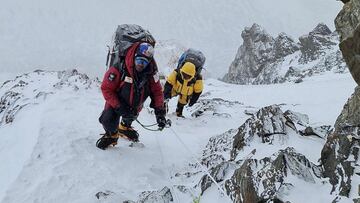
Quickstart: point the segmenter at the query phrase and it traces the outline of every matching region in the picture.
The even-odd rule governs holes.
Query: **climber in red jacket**
[[[164,128],[166,124],[163,93],[159,78],[156,62],[153,57],[154,52],[154,48],[151,44],[143,42],[143,43],[138,42],[133,44],[127,51],[124,61],[119,67],[110,67],[105,74],[101,87],[102,93],[106,101],[105,108],[100,116],[99,120],[105,130],[105,134],[97,141],[96,146],[101,149],[105,149],[111,145],[116,145],[119,137],[123,137],[135,142],[139,141],[137,131],[132,128],[131,124],[137,117],[143,107],[143,103],[149,95],[151,99],[150,107],[154,108],[157,122],[160,129]]]

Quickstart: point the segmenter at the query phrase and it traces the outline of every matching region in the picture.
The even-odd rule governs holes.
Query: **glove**
[[[156,117],[157,123],[159,128],[161,129],[165,128],[166,124],[166,121],[165,116],[161,115]]]

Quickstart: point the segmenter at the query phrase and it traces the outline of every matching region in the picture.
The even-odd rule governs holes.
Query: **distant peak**
[[[317,34],[324,35],[330,35],[332,32],[328,27],[327,25],[323,23],[320,23],[308,34],[313,35]]]

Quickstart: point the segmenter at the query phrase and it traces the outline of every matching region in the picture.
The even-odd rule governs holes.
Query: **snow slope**
[[[51,1],[43,0],[1,0],[0,5],[0,73],[8,70],[19,73],[40,68],[42,69],[61,70],[67,68],[75,68],[92,75],[101,75],[104,70],[106,51],[106,44],[109,42],[116,25],[126,23],[137,23],[149,29],[158,40],[164,40],[175,39],[184,46],[197,48],[203,51],[207,57],[207,69],[216,78],[222,77],[226,72],[234,57],[237,49],[241,42],[241,32],[245,26],[250,26],[255,22],[262,26],[273,36],[283,31],[295,38],[306,33],[322,21],[334,31],[333,20],[343,4],[339,1],[317,0],[294,0],[290,1],[278,0],[269,1],[259,0],[229,0],[225,2],[213,0],[184,1],[166,0],[159,0],[151,3],[145,0],[124,0],[120,1],[114,0],[101,1],[97,0],[55,0]],[[317,12],[325,9],[327,12]]]
[[[310,124],[324,124],[333,125],[344,104],[353,91],[355,84],[349,74],[334,74],[330,73],[307,79],[299,84],[255,85],[251,86],[231,85],[211,79],[207,80],[202,100],[220,98],[229,101],[216,106],[214,112],[206,112],[198,118],[190,117],[200,105],[185,109],[186,119],[176,118],[172,112],[169,117],[173,122],[172,127],[161,132],[147,131],[134,122],[135,128],[139,131],[141,142],[145,144],[145,148],[130,148],[128,141],[120,141],[118,146],[104,151],[97,149],[94,144],[103,130],[97,120],[103,106],[103,99],[98,88],[81,89],[77,91],[66,89],[48,97],[44,103],[24,109],[19,113],[13,123],[0,127],[0,134],[3,140],[0,144],[0,161],[7,164],[0,164],[0,202],[121,202],[127,200],[138,200],[140,192],[161,190],[165,185],[170,188],[175,202],[190,202],[200,195],[198,190],[191,191],[185,196],[175,185],[191,187],[197,184],[199,179],[187,179],[175,174],[185,174],[189,169],[189,163],[196,163],[195,159],[199,159],[209,138],[239,127],[249,116],[244,114],[244,110],[253,111],[270,104],[281,104],[284,110],[289,109],[310,115]],[[226,202],[226,197],[221,197],[215,187],[211,187],[201,198],[201,202]],[[138,119],[143,123],[151,124],[156,121],[149,108],[145,108]],[[302,146],[314,162],[319,157],[321,148],[310,148]],[[260,147],[257,152],[270,155],[272,149]],[[176,102],[174,98],[170,103],[170,112],[175,111]],[[95,196],[99,191],[110,195],[99,196],[100,201]],[[304,197],[291,194],[294,202]],[[182,141],[191,151],[185,150]],[[310,140],[316,146],[321,144]],[[318,195],[315,190],[310,195]],[[200,178],[204,173],[195,175]]]

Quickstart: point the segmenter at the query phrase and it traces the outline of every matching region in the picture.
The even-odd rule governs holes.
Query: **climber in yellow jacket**
[[[179,118],[184,116],[182,115],[184,106],[187,104],[190,106],[194,105],[197,101],[203,90],[203,82],[201,74],[196,74],[196,68],[194,64],[190,62],[186,62],[182,67],[173,71],[167,78],[164,88],[164,98],[166,102],[171,98],[179,95],[178,103],[176,110],[176,114]]]

